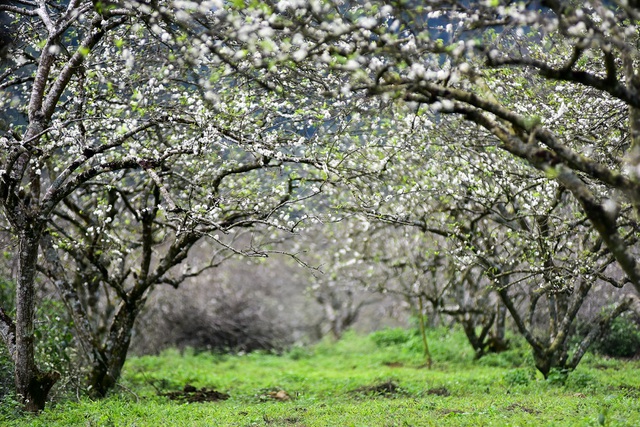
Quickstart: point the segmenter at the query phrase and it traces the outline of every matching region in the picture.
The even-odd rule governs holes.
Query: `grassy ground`
[[[103,401],[73,400],[51,404],[40,416],[16,416],[6,405],[0,416],[0,425],[13,426],[460,426],[640,426],[640,362],[608,360],[588,355],[582,365],[563,384],[559,376],[544,381],[533,368],[525,347],[519,346],[509,352],[475,361],[461,333],[441,330],[430,332],[430,342],[435,363],[431,371],[424,367],[419,338],[410,332],[391,330],[364,337],[350,334],[337,344],[324,343],[309,349],[297,348],[285,355],[251,354],[240,356],[223,356],[207,354],[180,354],[172,350],[156,357],[133,358],[127,363],[121,389]],[[189,399],[220,397],[213,390],[230,395],[227,400],[192,403]],[[171,400],[166,394],[174,391],[173,395],[181,400]]]

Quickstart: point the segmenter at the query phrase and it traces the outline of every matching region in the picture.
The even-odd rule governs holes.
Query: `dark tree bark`
[[[110,390],[112,390],[119,378],[127,356],[131,340],[131,336],[134,324],[141,307],[144,301],[137,301],[133,303],[121,303],[111,327],[108,340],[105,346],[101,351],[103,358],[94,360],[91,370],[88,376],[88,388],[91,396],[95,398],[100,398],[105,397]]]
[[[43,409],[49,392],[51,388],[59,378],[59,372],[42,372],[37,366],[35,360],[34,330],[35,308],[35,281],[39,244],[43,226],[37,223],[20,232],[20,238],[18,272],[19,270],[16,292],[15,349],[14,356],[16,392],[25,409],[31,412],[36,412]]]

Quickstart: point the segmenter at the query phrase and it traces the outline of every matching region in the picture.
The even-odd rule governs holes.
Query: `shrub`
[[[139,353],[154,353],[170,347],[175,347],[181,350],[191,348],[197,351],[230,352],[249,352],[258,350],[273,351],[280,351],[291,344],[291,335],[287,324],[278,316],[263,306],[261,300],[251,293],[239,292],[229,292],[222,289],[210,289],[206,295],[193,295],[185,293],[185,298],[173,298],[161,301],[143,318],[143,324],[138,324],[135,350]]]
[[[520,368],[518,369],[511,370],[504,374],[504,381],[510,386],[524,385],[528,385],[535,377],[535,372],[531,369]]]
[[[637,316],[629,313],[625,313],[613,320],[609,328],[593,345],[593,351],[606,356],[615,357],[632,357],[640,352],[640,331]]]
[[[226,260],[223,267],[205,271],[199,276],[183,282],[177,290],[159,286],[150,296],[143,313],[139,316],[134,331],[131,350],[133,354],[154,354],[170,347],[184,348],[191,347],[198,351],[211,350],[218,352],[233,352],[258,350],[279,351],[288,347],[293,343],[305,343],[317,323],[319,307],[310,303],[304,291],[309,284],[297,275],[298,268],[271,260],[238,258]],[[206,263],[208,253],[194,253],[192,263],[197,263],[200,256]]]
[[[378,347],[385,347],[399,345],[404,344],[408,342],[413,339],[416,335],[416,331],[399,328],[395,328],[391,329],[386,329],[374,332],[370,336],[370,337]]]
[[[173,329],[174,343],[180,350],[189,347],[199,350],[210,350],[218,352],[249,352],[257,350],[280,350],[286,345],[286,331],[281,329],[271,321],[261,315],[261,311],[255,302],[243,300],[219,301],[210,307],[191,306],[181,310],[171,312],[166,319]]]
[[[533,365],[531,358],[531,351],[530,349],[521,337],[513,337],[509,339],[510,343],[510,347],[509,349],[499,353],[488,353],[476,360],[476,363],[482,366],[486,366],[508,368],[518,367],[526,365],[530,363]]]

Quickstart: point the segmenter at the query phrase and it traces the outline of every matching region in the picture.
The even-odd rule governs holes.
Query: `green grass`
[[[338,343],[325,342],[311,348],[297,348],[284,355],[256,354],[226,356],[168,351],[159,356],[133,358],[126,364],[121,388],[109,398],[100,401],[72,400],[52,404],[39,416],[24,415],[17,417],[5,406],[0,425],[9,426],[368,426],[640,426],[640,362],[607,360],[590,355],[565,383],[544,380],[533,368],[525,347],[519,344],[513,350],[476,361],[461,332],[441,330],[431,331],[429,338],[435,363],[431,371],[423,367],[419,337],[410,332],[393,330],[362,337],[351,333]],[[167,392],[181,389],[187,384],[219,390],[230,395],[229,400],[204,403],[180,403],[158,395],[158,391]],[[386,395],[367,392],[381,384],[397,385],[397,389]],[[292,398],[288,401],[273,400],[268,393],[283,390]]]

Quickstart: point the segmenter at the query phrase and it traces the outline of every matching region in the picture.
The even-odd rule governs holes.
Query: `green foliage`
[[[636,317],[625,313],[612,321],[609,329],[605,332],[601,338],[594,343],[593,350],[600,354],[612,357],[632,357],[640,352],[640,329]]]
[[[498,353],[487,353],[475,362],[481,366],[498,367],[508,369],[514,367],[521,367],[525,366],[530,367],[534,366],[532,353],[525,340],[520,336],[514,336],[516,335],[508,337],[509,345],[509,349]]]
[[[57,392],[66,392],[65,388],[78,383],[80,375],[79,359],[74,346],[73,325],[64,306],[58,301],[48,298],[42,298],[38,305],[35,322],[36,326],[34,333],[36,340],[36,359],[42,370],[52,370],[60,372],[65,380],[57,386]],[[14,368],[6,347],[2,344],[0,348],[0,398],[11,399],[14,393]],[[15,284],[8,280],[0,278],[0,298],[6,311],[11,315],[15,310],[14,300],[15,294]]]
[[[0,300],[4,309],[8,311],[13,311],[15,304],[15,285],[11,281],[4,278],[0,276]]]
[[[527,355],[525,352],[509,350],[501,353],[489,353],[485,355],[477,361],[478,364],[484,366],[507,368],[514,366],[521,366],[528,361]]]
[[[417,334],[417,331],[409,330],[401,328],[394,328],[392,329],[387,329],[375,332],[370,335],[371,340],[379,347],[385,347],[404,344],[416,338]]]
[[[72,322],[63,304],[55,300],[42,298],[44,299],[39,303],[36,315],[36,327],[35,331],[37,360],[42,369],[58,371],[66,381],[58,385],[63,387],[78,382],[81,368],[74,343],[74,331]]]
[[[472,361],[474,354],[465,336],[459,328],[434,328],[426,330],[427,340],[431,348],[431,343],[436,343],[430,351],[434,364]],[[388,359],[420,359],[424,364],[424,347],[419,329],[410,329],[394,328],[374,332],[369,337],[380,351],[386,351],[393,356]]]
[[[530,369],[519,368],[512,370],[506,372],[504,376],[504,382],[510,386],[516,386],[527,385],[531,383],[531,381],[535,379],[535,372]]]
[[[22,416],[23,414],[21,407],[16,398],[15,392],[13,390],[10,394],[0,395],[0,422],[4,419],[16,419]]]
[[[547,378],[547,382],[553,385],[565,385],[566,382],[569,376],[569,371],[565,369],[552,368]]]

